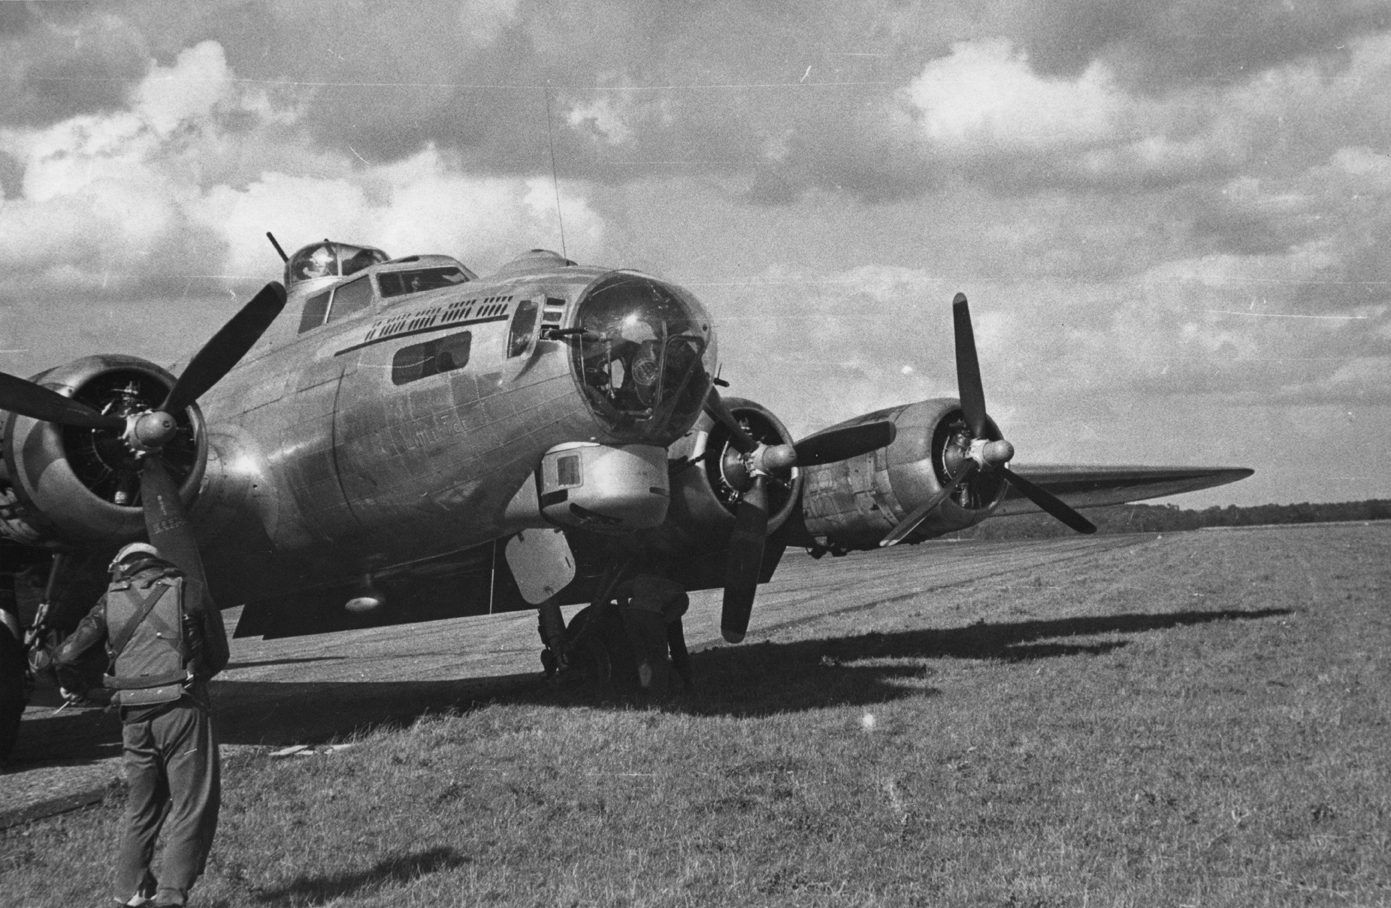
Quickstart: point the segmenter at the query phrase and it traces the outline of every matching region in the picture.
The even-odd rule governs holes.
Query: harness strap
[[[116,690],[128,690],[153,688],[176,684],[181,684],[188,680],[188,674],[184,671],[177,671],[158,676],[142,676],[135,678],[121,678],[109,675],[104,676],[104,686],[109,689]]]
[[[140,625],[149,615],[162,596],[169,588],[167,584],[157,582],[152,589],[141,602],[137,611],[116,634],[111,637],[113,649],[118,655],[122,652]]]

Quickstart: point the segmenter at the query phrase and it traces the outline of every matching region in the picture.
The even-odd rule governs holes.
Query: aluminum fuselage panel
[[[605,270],[571,267],[558,272],[507,276],[507,280],[468,282],[287,337],[284,325],[297,322],[296,299],[286,308],[275,344],[257,350],[201,401],[209,429],[211,466],[192,516],[201,540],[210,583],[224,604],[288,592],[468,548],[501,536],[506,507],[550,447],[569,441],[619,442],[595,419],[571,372],[568,342],[534,338],[524,352],[509,356],[509,324],[515,301],[529,298],[564,299],[570,307]],[[405,348],[463,332],[471,334],[469,358],[464,367],[399,383],[393,380],[394,359]],[[486,314],[432,327],[427,315],[440,310]],[[512,300],[507,306],[464,307],[469,300]],[[411,329],[383,336],[382,325],[388,318]]]

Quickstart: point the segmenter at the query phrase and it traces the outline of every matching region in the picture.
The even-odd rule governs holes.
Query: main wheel
[[[566,630],[566,643],[571,669],[600,690],[621,696],[630,696],[637,692],[639,685],[637,665],[619,609],[614,603],[603,603],[583,609],[572,618]]]

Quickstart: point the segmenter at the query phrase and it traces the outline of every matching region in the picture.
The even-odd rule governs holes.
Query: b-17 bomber
[[[653,564],[686,590],[723,588],[722,632],[733,643],[746,634],[758,584],[769,580],[788,546],[834,556],[952,534],[998,514],[1043,510],[1080,533],[1095,531],[1079,509],[1190,491],[1241,479],[1252,471],[1240,468],[1041,466],[1013,469],[1014,447],[987,411],[968,302],[959,293],[952,304],[958,395],[899,404],[794,439],[776,413],[748,397],[722,394],[716,321],[692,292],[640,272],[583,266],[553,252],[532,249],[484,278],[448,255],[390,256],[377,248],[324,240],[285,257],[284,281],[270,283],[176,373],[123,352],[86,355],[24,379],[0,373],[0,542],[10,570],[42,573],[41,630],[72,627],[101,593],[112,554],[124,543],[147,538],[225,607],[244,605],[235,634],[275,637],[537,608],[553,666],[564,627],[560,605],[605,602],[624,581]],[[13,610],[4,624],[14,638],[23,633]]]

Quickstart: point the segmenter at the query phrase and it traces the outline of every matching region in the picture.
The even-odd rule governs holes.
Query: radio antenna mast
[[[556,211],[562,248],[562,256],[568,260],[568,253],[561,204],[555,148],[552,132],[552,123],[549,90],[549,82],[542,87],[545,100],[547,134],[556,204]]]

